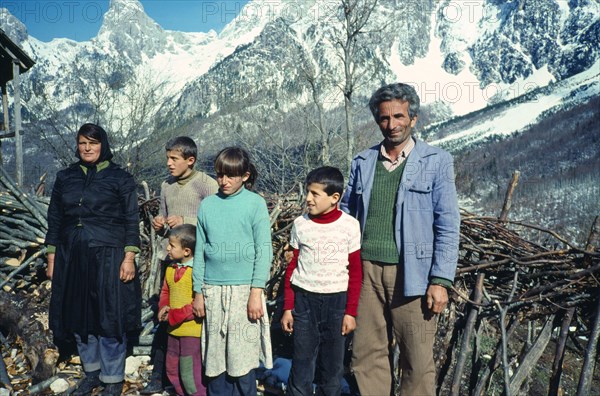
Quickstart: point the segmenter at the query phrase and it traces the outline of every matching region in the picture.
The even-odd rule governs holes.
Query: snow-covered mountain
[[[144,12],[143,6],[136,0],[112,0],[97,36],[90,41],[80,42],[58,38],[48,43],[40,41],[28,35],[26,27],[5,9],[0,9],[0,18],[2,29],[36,61],[35,67],[25,75],[25,97],[27,101],[35,102],[42,92],[62,109],[76,104],[71,87],[79,77],[74,73],[76,66],[88,70],[100,70],[107,74],[118,68],[131,75],[150,76],[167,90],[156,93],[164,98],[170,93],[175,92],[181,88],[188,82],[207,72],[212,65],[233,52],[237,46],[251,41],[253,37],[249,34],[221,38],[213,31],[206,33],[189,33],[164,30]]]
[[[193,118],[205,118],[234,104],[245,105],[277,100],[279,108],[290,109],[311,99],[305,73],[310,70],[320,84],[322,101],[331,108],[339,105],[343,99],[338,87],[344,79],[338,40],[344,40],[342,3],[313,0],[251,0],[241,11],[240,15],[220,33],[187,33],[165,30],[145,14],[142,4],[136,0],[112,0],[98,35],[86,43],[58,38],[46,44],[28,35],[25,26],[4,9],[0,9],[0,22],[3,30],[38,63],[25,76],[24,98],[26,106],[39,108],[51,101],[53,109],[64,109],[90,102],[90,85],[104,85],[100,92],[122,90],[114,95],[131,96],[131,91],[123,88],[143,82],[161,105],[154,108],[170,111],[170,126],[181,125]],[[516,97],[528,91],[597,67],[600,37],[600,4],[594,0],[499,1],[495,0],[468,1],[434,0],[415,1],[379,0],[357,40],[358,45],[353,62],[360,76],[354,97],[367,96],[382,82],[399,80],[413,83],[418,89],[425,105],[443,101],[459,116],[494,103]],[[120,99],[119,111],[126,115],[131,105]]]
[[[533,90],[517,98],[490,106],[478,111],[430,126],[422,133],[432,144],[443,147],[452,151],[463,150],[486,141],[502,138],[506,138],[524,131],[530,126],[537,124],[550,116],[587,102],[600,94],[600,81],[599,77],[600,65],[600,59],[589,69],[581,73]]]
[[[592,67],[598,58],[598,40],[600,36],[600,5],[596,2],[565,2],[483,1],[479,2],[427,1],[401,3],[387,0],[379,2],[364,30],[367,34],[358,38],[363,47],[354,61],[361,78],[355,95],[369,95],[381,81],[407,81],[416,86],[425,105],[440,102],[448,103],[456,115],[465,114],[496,102],[515,98],[530,90],[573,75]],[[255,103],[257,92],[279,93],[277,101],[293,105],[306,102],[310,96],[303,74],[306,68],[312,68],[326,80],[324,96],[341,104],[342,98],[338,86],[343,85],[343,72],[336,40],[344,39],[344,31],[335,12],[327,12],[319,1],[308,0],[303,3],[309,17],[295,18],[281,17],[267,24],[259,36],[250,45],[242,47],[218,64],[208,73],[188,85],[178,101],[178,112],[184,117],[191,115],[208,116],[227,104],[250,102]],[[222,89],[231,81],[244,88],[223,95]],[[214,92],[206,87],[218,87]]]

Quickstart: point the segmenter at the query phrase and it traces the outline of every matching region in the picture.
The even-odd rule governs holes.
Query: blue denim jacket
[[[425,295],[430,279],[436,277],[453,280],[457,266],[460,220],[455,183],[453,160],[450,154],[443,150],[429,145],[421,140],[415,139],[416,143],[407,160],[397,194],[396,211],[395,226],[395,238],[399,253],[399,257],[403,257],[404,275],[403,296]],[[367,215],[375,170],[381,144],[360,152],[353,160],[347,188],[340,205],[341,209],[358,219],[363,230]]]

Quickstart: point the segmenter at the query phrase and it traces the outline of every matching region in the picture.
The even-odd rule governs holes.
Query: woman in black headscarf
[[[138,329],[140,322],[140,285],[134,260],[135,255],[139,250],[139,220],[136,187],[133,177],[126,171],[111,161],[112,156],[106,132],[99,126],[92,124],[84,124],[77,133],[77,155],[79,161],[58,172],[52,193],[48,214],[48,232],[45,239],[49,249],[47,274],[52,280],[52,296],[50,304],[50,327],[56,339],[61,340],[74,336],[86,376],[73,395],[89,395],[94,388],[104,384],[104,395],[120,395],[124,376],[127,332]]]

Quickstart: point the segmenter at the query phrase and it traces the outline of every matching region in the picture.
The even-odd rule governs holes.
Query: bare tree
[[[303,68],[303,73],[308,84],[309,84],[312,100],[316,108],[317,118],[316,122],[309,118],[311,124],[319,133],[321,139],[320,162],[324,165],[330,165],[330,135],[325,126],[324,111],[323,105],[320,98],[320,87],[318,81],[318,75],[314,67]]]
[[[141,73],[133,75],[123,88],[121,94],[117,99],[112,107],[113,111],[113,120],[105,120],[117,137],[118,148],[117,152],[123,164],[127,165],[132,174],[137,174],[142,170],[143,160],[148,151],[157,148],[143,144],[149,136],[156,132],[164,119],[169,115],[163,106],[162,96],[157,95],[157,92],[165,93],[167,89],[165,81],[160,81],[153,77],[150,71],[146,70]],[[117,114],[116,109],[125,109]],[[161,145],[160,151],[164,150]]]
[[[159,81],[152,77],[150,71],[142,71],[137,73],[128,66],[115,60],[109,69],[101,67],[103,63],[79,64],[75,62],[71,64],[72,78],[60,88],[67,94],[70,100],[67,105],[55,102],[48,91],[44,90],[35,93],[38,99],[30,108],[30,128],[38,132],[42,142],[54,155],[63,166],[73,161],[74,133],[83,123],[92,122],[100,125],[108,131],[116,161],[124,166],[135,176],[141,171],[143,159],[148,155],[147,150],[154,148],[142,143],[157,130],[161,118],[168,116],[162,108],[167,83]]]
[[[344,162],[348,167],[354,154],[355,133],[354,126],[354,93],[358,86],[368,80],[367,71],[371,78],[380,67],[372,60],[372,47],[368,33],[376,33],[385,27],[379,26],[375,28],[369,25],[369,20],[378,4],[378,0],[339,0],[327,5],[328,11],[337,12],[337,18],[329,19],[329,12],[326,20],[320,21],[324,25],[322,40],[313,36],[314,46],[309,47],[306,42],[298,41],[300,52],[300,74],[306,84],[311,101],[314,107],[311,112],[306,114],[310,127],[318,132],[320,145],[319,164],[324,165],[330,164],[336,148],[333,139],[338,137],[345,145]],[[340,123],[336,109],[340,106],[343,95],[344,120]],[[326,43],[334,43],[336,57],[331,62],[330,49]],[[344,123],[345,136],[341,136],[339,132]],[[293,21],[287,24],[290,30],[294,30]],[[343,70],[341,79],[337,78],[339,69]],[[297,36],[291,35],[292,41]]]
[[[313,167],[317,159],[314,150],[314,144],[315,138],[314,134],[304,133],[290,133],[290,131],[307,131],[312,128],[308,123],[308,118],[287,113],[270,111],[268,120],[262,119],[257,115],[251,114],[244,118],[252,124],[254,131],[250,131],[246,128],[233,128],[236,143],[247,149],[260,172],[259,183],[260,190],[281,194],[285,194],[302,185],[307,171]],[[286,128],[277,128],[272,125],[283,124],[284,119]]]
[[[359,70],[358,58],[365,50],[363,38],[367,32],[367,25],[372,14],[377,5],[378,0],[341,0],[341,13],[342,33],[335,39],[336,44],[340,50],[338,54],[343,66],[344,74],[344,79],[341,87],[344,97],[344,103],[347,149],[346,162],[349,169],[354,153],[354,132],[353,125],[354,99],[353,95],[358,82],[364,71]]]

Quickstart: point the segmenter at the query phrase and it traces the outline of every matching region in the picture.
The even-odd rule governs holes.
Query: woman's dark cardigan
[[[117,165],[110,162],[99,164],[97,172],[95,166],[84,168],[78,163],[58,172],[54,186],[48,213],[48,230],[45,243],[56,247],[55,262],[52,285],[52,296],[50,306],[50,326],[58,340],[77,332],[86,340],[88,334],[111,337],[120,337],[127,332],[140,328],[140,286],[138,273],[133,281],[124,283],[119,280],[120,267],[126,250],[139,250],[139,219],[136,186],[132,176]]]

